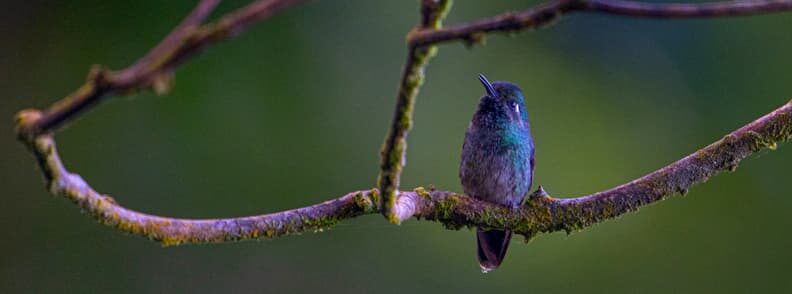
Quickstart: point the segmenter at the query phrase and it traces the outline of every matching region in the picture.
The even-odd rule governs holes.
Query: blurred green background
[[[516,239],[501,270],[482,276],[476,263],[473,232],[444,230],[438,223],[413,221],[395,227],[376,215],[346,221],[330,232],[255,242],[162,248],[158,244],[101,226],[68,201],[48,195],[31,155],[13,137],[12,115],[21,108],[47,106],[80,85],[92,63],[119,69],[133,62],[164,36],[191,8],[195,1],[91,1],[21,1],[4,3],[0,16],[0,116],[4,139],[0,140],[0,178],[4,192],[0,207],[0,292],[313,292],[370,293],[509,291],[546,293],[791,292],[792,203],[789,188],[792,147],[782,144],[777,152],[763,152],[744,161],[737,172],[720,175],[680,196],[576,233],[541,235],[527,246]],[[129,208],[160,215],[197,218],[242,216],[299,207],[375,185],[379,148],[391,117],[396,87],[405,53],[404,35],[418,19],[417,1],[311,1],[258,25],[232,41],[213,46],[178,70],[174,90],[163,98],[146,93],[111,100],[89,112],[56,136],[67,167]],[[442,190],[462,191],[456,173],[464,131],[482,93],[476,74],[485,73],[493,80],[511,80],[525,89],[537,147],[537,183],[554,195],[578,196],[610,188],[670,163],[787,102],[792,95],[792,14],[701,20],[657,20],[577,13],[546,29],[508,36],[491,36],[486,46],[469,49],[458,43],[443,45],[427,71],[427,81],[418,99],[402,187],[435,186]],[[459,1],[449,15],[449,25],[534,5],[536,1]],[[244,0],[223,2],[218,14],[244,4]]]

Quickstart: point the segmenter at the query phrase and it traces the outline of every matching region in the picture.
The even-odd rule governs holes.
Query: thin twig
[[[461,24],[440,29],[427,29],[412,31],[408,37],[409,44],[417,45],[434,44],[457,40],[463,40],[470,45],[482,42],[486,33],[499,32],[512,32],[521,30],[537,28],[552,23],[565,14],[577,11],[584,11],[638,17],[663,18],[704,18],[734,16],[743,16],[792,10],[792,0],[736,1],[693,4],[670,3],[656,4],[617,0],[555,0],[521,12],[510,12]]]
[[[407,137],[412,125],[412,116],[416,98],[419,90],[424,81],[424,70],[430,59],[436,54],[437,48],[433,46],[423,46],[409,45],[407,56],[402,73],[397,95],[393,119],[390,129],[381,149],[380,172],[378,179],[378,186],[382,192],[383,215],[393,223],[400,223],[393,213],[393,208],[396,203],[396,198],[400,183],[400,176],[406,161]],[[421,24],[414,30],[427,29],[435,29],[439,28],[447,12],[450,8],[450,0],[422,0],[422,13]]]
[[[204,0],[199,3],[189,15],[161,41],[146,54],[135,63],[126,69],[120,72],[129,75],[143,71],[146,67],[150,67],[155,64],[156,60],[167,55],[182,43],[186,36],[197,27],[201,25],[214,10],[221,0]]]
[[[220,0],[203,0],[196,7],[160,44],[156,46],[146,55],[128,68],[118,71],[110,71],[98,66],[92,68],[85,83],[75,91],[42,112],[38,119],[23,126],[16,131],[23,140],[30,141],[38,135],[55,130],[68,121],[99,102],[104,98],[116,94],[123,94],[152,88],[160,94],[168,90],[173,69],[187,58],[197,53],[207,45],[218,42],[241,32],[254,22],[262,20],[287,7],[302,2],[302,0],[259,0],[225,16],[215,22],[204,25],[199,25],[213,10]]]

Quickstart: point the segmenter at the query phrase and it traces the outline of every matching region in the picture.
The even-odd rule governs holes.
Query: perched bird
[[[478,77],[487,92],[482,98],[466,132],[463,146],[459,173],[464,192],[469,196],[514,208],[519,207],[532,185],[534,165],[534,143],[530,132],[530,128],[522,91],[518,86],[509,82],[497,81],[491,84],[483,74]],[[478,260],[483,273],[496,269],[504,259],[512,235],[512,231],[477,229]]]

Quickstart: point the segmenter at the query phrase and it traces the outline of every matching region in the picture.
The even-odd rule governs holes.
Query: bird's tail
[[[500,265],[504,258],[509,245],[509,242],[512,236],[512,232],[507,230],[484,230],[478,229],[477,232],[478,257],[480,266],[482,272],[486,273],[495,269]]]

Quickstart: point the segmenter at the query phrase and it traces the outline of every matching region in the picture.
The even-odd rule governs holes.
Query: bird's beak
[[[483,74],[479,74],[479,79],[485,88],[488,94],[489,95],[494,98],[497,97],[496,91],[492,85]]]

